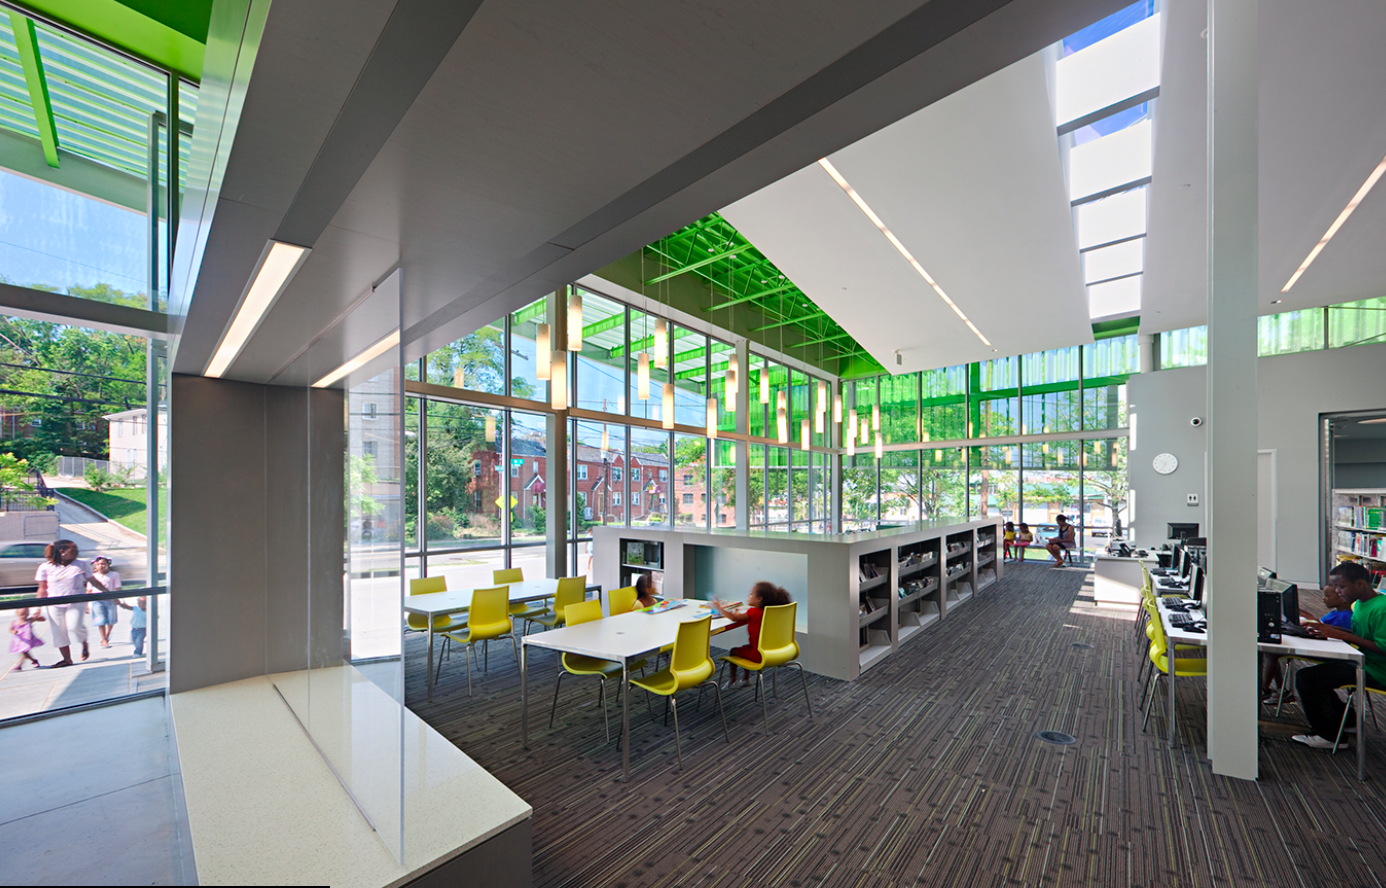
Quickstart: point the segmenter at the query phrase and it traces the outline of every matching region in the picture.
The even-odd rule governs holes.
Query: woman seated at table
[[[1048,551],[1054,559],[1054,567],[1061,567],[1065,564],[1063,555],[1066,550],[1075,548],[1074,535],[1074,528],[1068,521],[1065,515],[1060,514],[1056,517],[1057,527],[1057,534],[1047,542],[1046,547]]]

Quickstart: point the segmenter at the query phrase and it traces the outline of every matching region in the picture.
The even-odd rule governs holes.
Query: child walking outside
[[[746,625],[750,643],[731,649],[730,654],[745,660],[760,662],[759,639],[764,607],[789,604],[791,599],[787,591],[768,582],[762,581],[755,584],[748,595],[745,609],[727,605],[719,600],[712,601],[712,608],[720,615],[732,621],[734,625]],[[738,668],[735,664],[729,663],[729,678],[725,687],[729,689],[736,685]],[[750,674],[748,670],[740,683],[744,686],[749,683]]]
[[[40,664],[30,651],[45,643],[35,635],[32,624],[46,619],[37,610],[31,615],[28,608],[19,608],[10,626],[11,639],[10,648],[11,653],[18,653],[19,657],[14,667],[16,671],[22,671],[26,661],[37,668]]]
[[[131,640],[134,646],[134,657],[143,657],[147,627],[146,596],[141,596],[136,599],[136,603],[132,606],[127,604],[122,600],[117,600],[118,606],[132,611],[131,624]]]

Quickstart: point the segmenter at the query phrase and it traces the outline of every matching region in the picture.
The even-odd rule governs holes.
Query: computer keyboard
[[[1198,628],[1206,628],[1206,623],[1201,614],[1196,614],[1176,611],[1169,615],[1169,621],[1172,626],[1183,629]]]

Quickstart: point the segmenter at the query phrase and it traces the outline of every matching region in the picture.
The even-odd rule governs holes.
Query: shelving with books
[[[1345,560],[1357,560],[1374,572],[1386,571],[1386,488],[1335,489],[1332,494],[1332,521],[1330,564]]]
[[[935,538],[901,545],[897,550],[897,637],[901,643],[941,618],[940,593],[941,589],[940,572],[942,568],[940,556],[941,540]]]
[[[620,544],[620,586],[633,586],[640,575],[650,575],[657,595],[662,589],[664,576],[664,547],[662,542],[636,539],[621,539]]]
[[[892,650],[892,611],[891,590],[893,586],[894,553],[891,548],[860,554],[857,558],[857,582],[859,667],[863,669]]]
[[[976,552],[977,590],[980,591],[995,583],[999,577],[997,569],[996,537],[994,529],[982,528],[977,531]]]
[[[942,579],[945,591],[944,614],[953,606],[959,604],[971,598],[975,588],[973,532],[969,531],[949,534],[946,538],[945,565]]]

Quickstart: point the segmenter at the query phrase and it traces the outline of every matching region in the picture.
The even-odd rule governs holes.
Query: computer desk
[[[528,748],[528,731],[527,656],[531,647],[548,649],[560,653],[579,654],[620,663],[622,667],[622,746],[623,778],[628,783],[630,778],[630,704],[629,669],[633,661],[673,643],[680,623],[699,619],[713,613],[704,601],[688,601],[685,606],[659,613],[637,611],[556,629],[524,637],[521,645],[522,739],[524,747]],[[711,626],[712,633],[717,634],[733,627],[732,621],[714,615]]]
[[[1364,657],[1358,649],[1338,639],[1301,638],[1285,635],[1280,643],[1257,643],[1258,652],[1274,655],[1346,660],[1356,665],[1356,683],[1358,706],[1356,704],[1358,779],[1365,780],[1365,751],[1362,697],[1364,685]],[[1196,645],[1207,648],[1207,633],[1195,633],[1173,626],[1169,620],[1171,613],[1164,599],[1157,599],[1162,623],[1169,644],[1168,657],[1172,661],[1176,644]],[[1176,682],[1171,674],[1168,684],[1169,746],[1174,747],[1175,691]],[[1171,673],[1175,670],[1171,662]]]

